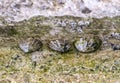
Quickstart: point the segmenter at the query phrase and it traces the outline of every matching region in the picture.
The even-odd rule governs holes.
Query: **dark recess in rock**
[[[82,13],[87,14],[92,12],[89,8],[85,7],[86,8],[82,9]]]

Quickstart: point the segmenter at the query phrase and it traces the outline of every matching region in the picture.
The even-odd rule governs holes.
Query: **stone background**
[[[120,0],[0,0],[0,16],[4,17],[7,21],[20,21],[25,19],[29,19],[31,17],[39,15],[50,16],[58,16],[69,15],[83,17],[94,17],[99,18],[107,16],[111,17],[115,16],[120,15]]]

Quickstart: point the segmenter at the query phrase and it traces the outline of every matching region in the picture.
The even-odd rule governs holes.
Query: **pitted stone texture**
[[[107,16],[111,17],[120,15],[120,0],[0,0],[0,15],[3,17],[8,21],[20,21],[25,19],[29,19],[31,17],[40,15],[47,16],[57,16],[70,15],[75,16],[88,18],[89,17],[94,17],[99,18]]]

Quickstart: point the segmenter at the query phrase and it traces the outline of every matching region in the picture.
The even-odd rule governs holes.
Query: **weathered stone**
[[[61,39],[57,40],[54,40],[50,41],[49,46],[51,49],[56,51],[64,53],[65,52],[69,51],[70,47],[71,47],[70,43],[66,40],[62,40]]]
[[[0,0],[0,14],[3,18],[4,16],[6,20],[15,21],[20,21],[26,19],[30,19],[28,18],[33,17],[37,15],[50,16],[57,16],[70,15],[75,16],[88,18],[91,17],[99,18],[109,16],[107,17],[119,16],[120,14],[120,5],[119,0],[91,0],[93,1],[89,0]]]

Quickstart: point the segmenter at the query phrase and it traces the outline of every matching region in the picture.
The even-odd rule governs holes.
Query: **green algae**
[[[47,34],[49,35],[49,30],[50,30],[54,27],[56,27],[50,24],[42,25],[42,21],[49,22],[49,19],[53,18],[60,19],[69,19],[69,18],[73,20],[80,20],[83,18],[66,16],[62,17],[49,17],[51,18],[43,17],[36,17],[32,18],[27,21],[19,22],[14,24],[12,27],[14,27],[13,29],[7,32],[5,32],[1,34],[0,35],[1,40],[3,40],[3,37],[5,42],[1,42],[0,47],[0,71],[4,71],[8,74],[3,77],[5,80],[12,72],[13,76],[16,72],[24,76],[20,77],[26,81],[24,82],[28,82],[32,83],[30,78],[26,73],[32,74],[35,79],[36,79],[38,83],[49,83],[47,82],[51,80],[51,81],[55,79],[58,80],[63,77],[65,81],[64,75],[69,76],[69,79],[71,78],[70,76],[74,76],[74,74],[78,74],[82,76],[81,80],[84,80],[84,83],[88,81],[86,80],[90,80],[89,74],[93,75],[93,77],[91,77],[93,81],[91,82],[96,82],[101,83],[104,79],[106,83],[107,82],[111,79],[111,83],[115,82],[115,80],[119,77],[118,73],[120,73],[120,67],[119,60],[117,65],[115,65],[114,61],[119,59],[120,55],[119,57],[120,52],[119,51],[113,52],[115,51],[105,51],[107,50],[102,51],[98,50],[99,51],[90,54],[88,53],[86,54],[77,52],[74,48],[74,47],[67,53],[60,53],[49,50],[48,46],[46,44],[47,41],[48,43],[49,37],[44,36]],[[40,37],[44,43],[45,44],[42,51],[48,50],[48,52],[53,52],[50,54],[48,53],[48,56],[44,58],[41,62],[37,62],[34,64],[31,59],[31,54],[25,54],[19,49],[17,45],[20,38],[26,38],[29,37]],[[91,21],[92,19],[92,23],[88,26],[90,29],[86,29],[84,34],[88,35],[93,34],[91,35],[99,36],[100,34],[104,35],[109,34],[112,30],[112,26],[114,25],[110,24],[113,22],[115,27],[119,33],[120,23],[120,17],[116,17],[112,18],[95,19],[90,18]],[[70,34],[65,37],[70,36],[71,40],[72,38],[74,39],[70,41],[72,41],[76,38],[73,37],[78,37],[78,34]],[[20,55],[23,57],[15,61],[12,57],[16,55]],[[5,26],[9,28],[9,23]],[[102,58],[106,56],[110,57],[108,58]],[[19,76],[15,78],[19,80]],[[105,24],[106,20],[109,23]],[[34,77],[34,73],[37,76],[37,77]],[[41,79],[39,78],[38,80],[38,77],[43,77]],[[18,81],[15,82],[19,83]]]

